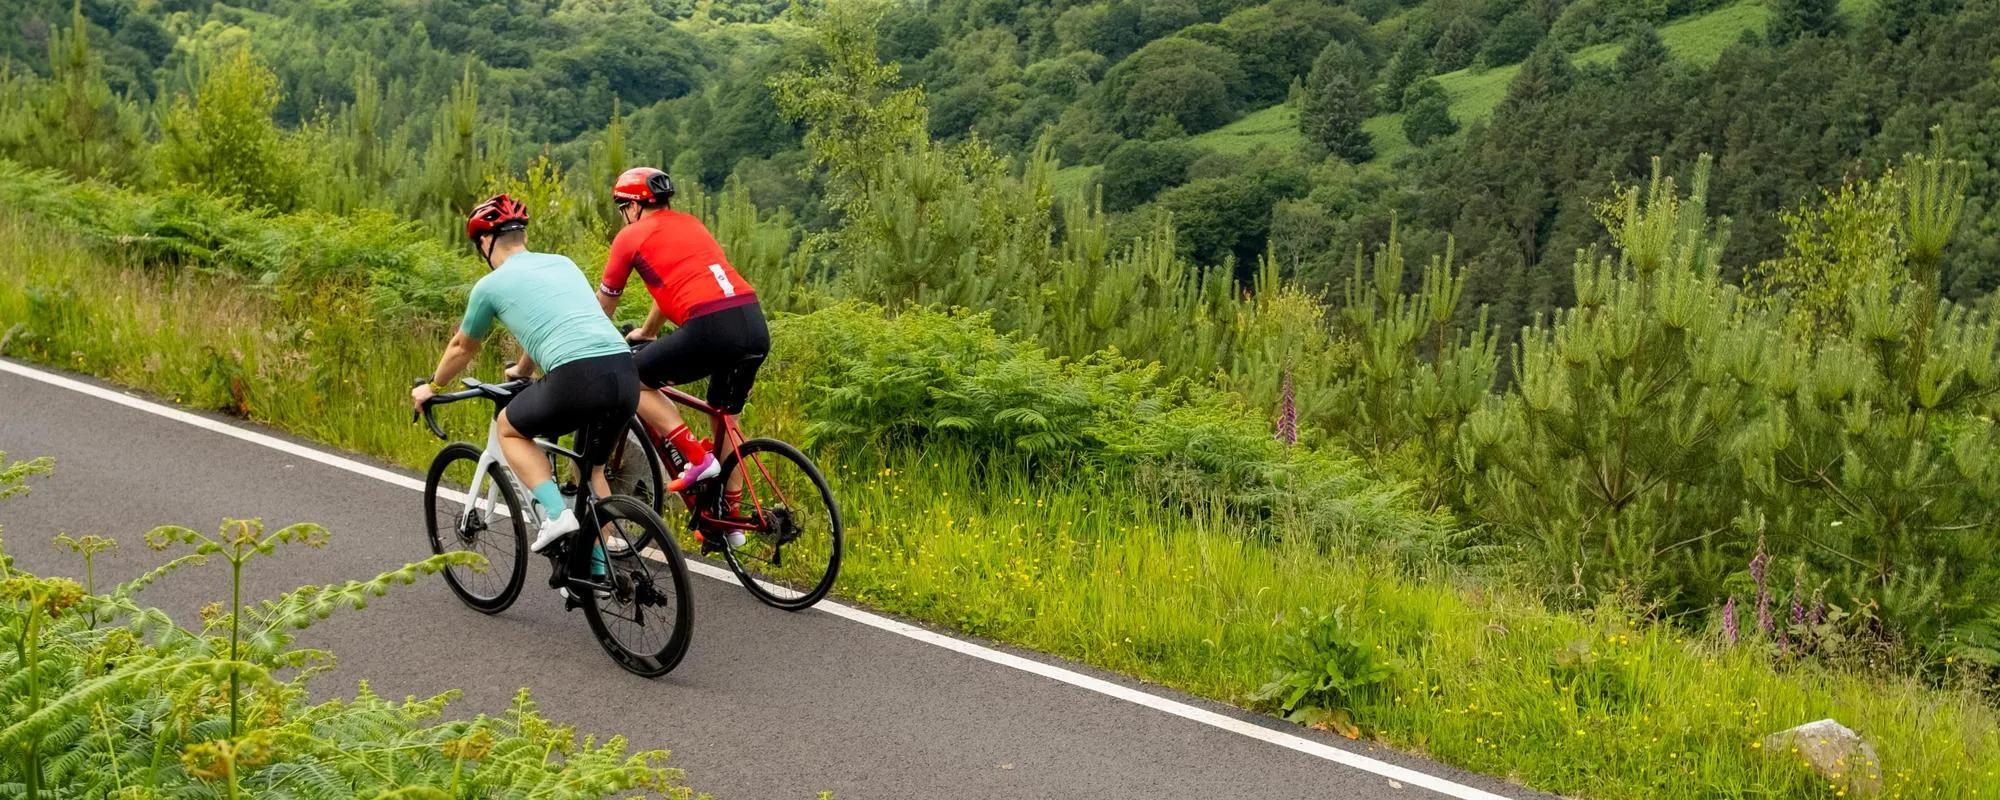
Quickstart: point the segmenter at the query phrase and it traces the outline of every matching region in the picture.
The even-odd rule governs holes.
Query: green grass
[[[1348,608],[1356,634],[1395,665],[1389,688],[1350,699],[1355,719],[1384,743],[1571,796],[1611,798],[1836,797],[1783,753],[1773,758],[1753,744],[1765,733],[1830,715],[1868,735],[1883,758],[1887,798],[2000,796],[2000,721],[1974,697],[1797,664],[1776,670],[1760,647],[1732,648],[1667,627],[1639,626],[1615,606],[1586,614],[1554,614],[1513,589],[1469,583],[1446,573],[1411,575],[1370,556],[1255,541],[1226,516],[1173,512],[1140,487],[1087,476],[1064,478],[985,468],[974,454],[941,449],[815,453],[828,470],[849,522],[849,550],[839,591],[870,605],[1086,662],[1227,702],[1252,705],[1300,612]],[[405,376],[427,369],[444,339],[442,330],[315,327],[310,338],[251,289],[184,276],[176,280],[106,265],[101,255],[0,213],[0,320],[20,321],[6,354],[86,372],[172,398],[247,411],[250,418],[331,444],[418,468],[438,444],[407,423]],[[775,323],[780,350],[760,387],[750,430],[801,440],[803,366],[783,362],[786,322]],[[365,370],[320,362],[349,347],[367,355]],[[461,437],[477,430],[476,410],[456,422]]]
[[[1057,170],[1051,179],[1051,185],[1056,196],[1068,197],[1080,195],[1102,168],[1100,165],[1067,166]]]
[[[1280,104],[1253,112],[1223,127],[1190,137],[1190,142],[1197,146],[1227,154],[1247,154],[1263,146],[1286,148],[1294,147],[1300,140],[1298,129],[1298,112],[1290,106]]]
[[[1364,121],[1362,129],[1370,135],[1375,151],[1374,162],[1391,163],[1397,158],[1414,149],[1403,130],[1404,113],[1376,115]]]
[[[1663,26],[1659,32],[1664,43],[1677,58],[1704,65],[1712,65],[1727,47],[1739,40],[1745,30],[1763,31],[1770,17],[1769,7],[1757,2],[1743,2]],[[1577,63],[1609,64],[1622,52],[1623,43],[1607,43],[1580,50],[1572,56]],[[1866,0],[1844,0],[1848,4],[1857,4]]]

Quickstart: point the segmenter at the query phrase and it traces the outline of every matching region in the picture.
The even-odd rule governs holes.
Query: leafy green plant
[[[1356,708],[1390,686],[1396,672],[1375,646],[1352,629],[1345,606],[1317,614],[1304,608],[1276,652],[1277,677],[1254,693],[1254,699],[1270,702],[1290,720],[1357,738],[1361,730],[1354,718]]]
[[[1438,544],[1441,520],[1405,513],[1409,498],[1401,486],[1374,482],[1345,454],[1316,445],[1286,446],[1235,396],[1187,381],[1163,381],[1158,368],[1105,353],[1072,362],[1050,357],[1040,346],[992,331],[987,316],[912,309],[885,319],[879,309],[849,304],[779,321],[774,335],[785,358],[778,370],[797,370],[795,402],[806,418],[809,441],[848,452],[899,446],[942,447],[980,454],[995,471],[1018,468],[1054,475],[1076,473],[1145,484],[1162,504],[1198,510],[1216,504],[1275,533],[1281,527],[1328,546],[1379,546],[1427,553]]]
[[[156,548],[189,543],[196,550],[100,595],[66,578],[44,578],[18,570],[0,547],[0,792],[31,798],[291,797],[296,798],[519,796],[595,798],[628,791],[688,798],[681,771],[663,766],[665,751],[629,753],[624,737],[578,739],[574,729],[544,720],[524,690],[504,715],[466,720],[441,720],[456,691],[427,700],[387,701],[362,687],[354,700],[307,705],[306,683],[330,662],[330,654],[290,646],[296,631],[451,564],[478,562],[477,556],[437,557],[362,581],[301,589],[252,605],[240,599],[243,566],[287,544],[324,545],[328,534],[316,525],[296,525],[268,533],[258,521],[230,520],[213,537],[175,526],[156,529],[147,538]],[[135,603],[133,595],[176,570],[205,563],[215,557],[232,565],[232,603],[206,610],[201,631],[184,630],[161,612]],[[87,560],[111,544],[101,537],[62,538]],[[11,492],[28,472],[19,463],[0,472],[0,486]]]

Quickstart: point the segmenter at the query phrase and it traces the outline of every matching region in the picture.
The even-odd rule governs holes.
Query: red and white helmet
[[[673,182],[666,172],[653,167],[634,167],[623,172],[614,183],[612,194],[618,202],[633,201],[649,204],[662,203],[670,199],[675,193]]]
[[[475,208],[467,219],[465,228],[468,238],[476,241],[481,236],[525,229],[529,221],[529,214],[525,205],[503,193],[493,196]]]

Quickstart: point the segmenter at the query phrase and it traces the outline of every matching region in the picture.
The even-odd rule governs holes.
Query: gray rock
[[[1811,769],[1832,783],[1844,786],[1850,794],[1865,797],[1877,795],[1882,787],[1882,769],[1875,751],[1858,733],[1831,719],[1823,719],[1769,735],[1764,740],[1765,751],[1775,758],[1803,760]]]

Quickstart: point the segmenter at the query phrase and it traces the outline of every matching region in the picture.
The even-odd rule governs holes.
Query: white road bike
[[[692,625],[692,593],[684,558],[675,540],[650,504],[620,493],[598,498],[588,479],[588,469],[580,453],[539,438],[535,442],[556,463],[567,461],[565,494],[572,498],[580,530],[543,550],[552,565],[548,584],[561,592],[569,609],[581,608],[600,645],[623,669],[647,677],[662,676],[678,665],[689,647]],[[465,378],[466,390],[434,396],[419,413],[432,433],[448,443],[434,459],[426,477],[425,506],[428,538],[435,553],[470,551],[485,558],[483,565],[449,567],[443,574],[452,591],[470,608],[494,615],[513,605],[526,581],[528,531],[539,528],[543,518],[503,458],[499,445],[498,414],[530,381],[517,380],[495,385]],[[435,407],[470,399],[484,399],[494,403],[484,449],[465,442],[452,442],[434,418]]]

